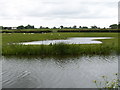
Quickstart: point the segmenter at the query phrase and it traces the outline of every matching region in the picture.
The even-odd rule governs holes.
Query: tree
[[[64,29],[69,29],[69,27],[64,27]]]
[[[106,27],[102,28],[105,29],[106,29]]]
[[[91,26],[91,29],[97,29],[97,26],[93,25],[95,26]]]
[[[88,29],[88,27],[86,26],[81,27],[84,29]]]
[[[29,25],[25,26],[25,29],[34,29],[34,26],[32,26],[28,24]]]
[[[83,27],[79,26],[79,30],[80,29]]]
[[[17,29],[24,29],[26,28],[22,25],[20,26],[18,26]]]
[[[120,23],[119,21],[118,28],[119,30],[120,28]]]
[[[71,29],[73,27],[68,27],[68,29]]]
[[[45,29],[49,29],[49,27],[45,27]]]
[[[61,26],[60,25],[60,29],[63,29],[65,27]]]
[[[58,29],[55,27],[53,27],[53,29]]]
[[[40,25],[40,29],[43,29],[42,25],[41,27]]]
[[[75,25],[74,24],[73,29],[76,29],[78,27]]]
[[[117,24],[113,24],[109,26],[111,29],[118,29],[118,25]]]

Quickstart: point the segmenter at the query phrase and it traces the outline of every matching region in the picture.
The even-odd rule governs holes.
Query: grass
[[[26,46],[22,45],[10,45],[4,48],[3,49],[2,51],[3,55],[48,55],[46,56],[51,55],[95,55],[93,54],[98,55],[107,55],[111,53],[112,53],[113,49],[115,52],[114,48],[106,45],[73,45],[75,44],[70,45],[62,43],[58,43],[60,44],[46,45],[35,45],[37,46],[33,45],[35,46],[30,45]]]
[[[2,33],[2,54],[5,55],[38,55],[43,56],[64,55],[97,55],[109,55],[107,54],[115,53],[119,54],[120,53],[120,49],[118,47],[118,33],[55,33],[37,34],[31,34],[25,33],[27,34],[21,33],[16,33],[8,34],[4,33],[3,35]],[[48,40],[59,39],[66,39],[70,37],[115,37],[112,39],[99,40],[103,42],[103,44],[96,44],[80,45],[70,44],[72,45],[61,43],[57,44],[43,45],[13,45],[12,43],[26,42],[35,41],[45,40],[50,39]],[[9,42],[9,46],[8,44]]]
[[[118,33],[51,33],[37,34],[33,34],[25,33],[27,34],[23,33],[14,33],[10,34],[4,33],[2,35],[2,41],[3,45],[6,45],[8,43],[12,43],[25,42],[34,41],[45,40],[50,39],[48,40],[61,39],[66,39],[70,37],[114,37],[118,38]]]
[[[59,29],[52,29],[48,28],[50,29],[22,29],[10,30],[3,30],[5,29],[1,30],[0,31],[44,31],[49,30],[53,31],[64,30],[70,30],[68,31],[73,30],[119,30],[117,29],[90,29],[92,28],[86,29],[84,29],[80,28],[82,29],[76,28],[78,29],[71,29],[73,28],[69,29],[63,29],[65,28],[61,29],[57,28]]]
[[[120,89],[120,79],[118,77],[118,73],[115,74],[116,78],[110,81],[109,82],[107,76],[101,76],[103,80],[104,81],[98,81],[94,80],[93,82],[94,82],[97,88],[101,88],[99,89],[102,90],[102,88],[109,90],[113,90],[114,89],[118,90],[119,87]],[[104,87],[101,87],[101,83],[103,86]]]

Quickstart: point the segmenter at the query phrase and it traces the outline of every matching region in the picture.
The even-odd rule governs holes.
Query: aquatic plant
[[[95,80],[93,81],[95,84],[97,88],[102,88],[110,90],[116,89],[120,88],[120,84],[118,83],[120,83],[120,79],[118,77],[118,73],[114,74],[116,75],[116,79],[114,79],[110,81],[109,82],[107,76],[101,76],[103,80],[104,81],[99,81]]]

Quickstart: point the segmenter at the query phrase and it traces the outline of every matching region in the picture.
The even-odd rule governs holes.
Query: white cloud
[[[113,1],[107,0],[0,0],[0,25],[9,25],[14,26],[22,24],[33,24],[37,26],[41,23],[44,25],[51,26],[63,24],[68,25],[72,25],[85,22],[83,23],[86,25],[90,25],[95,24],[103,26],[108,26],[107,22],[108,24],[117,23],[118,13],[117,7],[118,1],[119,0],[111,0]],[[102,22],[106,22],[107,23],[102,23]],[[93,22],[90,22],[91,21]],[[11,22],[13,23],[10,23]]]

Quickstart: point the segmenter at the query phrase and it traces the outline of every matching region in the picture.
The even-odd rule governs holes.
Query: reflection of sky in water
[[[43,44],[48,45],[52,43],[52,44],[59,43],[73,44],[100,44],[103,42],[94,40],[97,39],[112,39],[109,37],[78,37],[74,38],[69,38],[66,40],[50,40],[40,41],[26,42],[20,44],[29,45],[38,45]]]
[[[116,56],[104,56],[106,57],[95,56],[91,57],[87,56],[83,57],[64,59],[66,60],[62,59],[44,58],[45,59],[37,58],[32,58],[30,59],[24,58],[18,59],[20,58],[5,58],[3,62],[3,87],[12,88],[91,88],[89,87],[94,88],[96,87],[94,83],[91,81],[96,80],[102,80],[101,77],[101,76],[105,75],[111,80],[115,78],[113,73],[117,73],[118,67],[118,57]]]
[[[2,56],[0,56],[0,90],[2,89],[2,60],[3,60]]]

